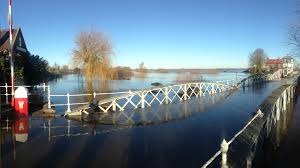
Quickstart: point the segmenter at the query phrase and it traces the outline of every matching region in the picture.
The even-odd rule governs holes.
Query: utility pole
[[[12,33],[12,0],[8,0],[8,3],[9,7],[8,5],[9,11],[8,17],[9,25],[9,32],[10,46],[9,53],[11,69],[11,94],[12,98],[11,102],[11,106],[14,107],[14,68],[13,51],[13,44],[12,37],[13,39],[12,35],[13,31]]]

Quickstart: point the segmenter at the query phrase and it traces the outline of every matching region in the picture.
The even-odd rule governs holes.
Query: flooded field
[[[124,91],[145,89],[153,87],[152,83],[160,83],[164,85],[169,85],[179,83],[185,83],[177,81],[178,73],[148,73],[145,78],[140,78],[137,74],[132,77],[131,80],[113,80],[104,82],[95,79],[90,87],[84,76],[70,75],[63,76],[63,77],[48,83],[51,88],[51,94],[57,95],[66,95],[67,93],[72,94],[88,93],[92,94],[94,92],[99,93],[115,92]],[[250,74],[239,72],[221,72],[223,73],[211,74],[201,74],[202,81],[209,82],[223,81],[237,79],[242,79],[248,76]],[[90,101],[94,98],[92,96],[71,97],[71,102],[85,102]],[[56,103],[66,103],[66,97],[57,96],[51,97],[51,102]],[[56,107],[59,112],[66,112],[66,106],[63,107]],[[106,96],[97,96],[97,101],[108,97]]]

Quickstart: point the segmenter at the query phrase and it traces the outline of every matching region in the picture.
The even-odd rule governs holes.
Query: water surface
[[[1,167],[50,167],[60,167],[65,168],[72,167],[131,167],[135,168],[146,167],[199,167],[207,161],[218,149],[223,138],[230,139],[237,131],[241,129],[262,101],[271,94],[274,89],[282,84],[278,82],[270,82],[250,87],[242,88],[230,93],[217,94],[213,96],[193,97],[186,101],[165,105],[159,105],[149,108],[133,110],[123,112],[109,113],[105,116],[98,116],[97,120],[91,120],[84,122],[80,119],[67,120],[63,117],[51,118],[39,118],[33,117],[17,120],[3,117],[1,121]],[[67,76],[56,83],[51,83],[53,91],[57,88],[56,93],[62,93],[66,91],[80,92],[75,77]],[[157,79],[149,79],[130,85],[119,86],[116,90],[131,89],[135,86],[146,88],[152,81],[157,81]],[[59,83],[69,84],[63,87],[59,87]],[[131,81],[118,81],[124,84]]]

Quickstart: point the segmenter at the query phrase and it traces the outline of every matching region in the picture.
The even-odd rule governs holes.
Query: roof
[[[282,64],[285,62],[281,59],[268,59],[267,62],[267,64]]]
[[[9,31],[7,30],[0,30],[1,31],[0,36],[0,50],[5,50],[9,49],[10,45],[9,38]],[[13,29],[13,38],[14,40],[17,33],[16,29]]]
[[[9,50],[10,46],[9,34],[9,30],[5,29],[4,30],[0,30],[0,51],[4,51]],[[23,38],[22,33],[20,28],[16,28],[18,29],[13,29],[13,46],[16,47],[15,42],[19,40],[16,40],[18,36],[22,36]],[[24,42],[24,48],[27,52],[26,44]]]

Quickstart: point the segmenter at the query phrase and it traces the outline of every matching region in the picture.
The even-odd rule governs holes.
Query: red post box
[[[16,115],[19,115],[28,116],[28,90],[24,87],[20,86],[22,87],[18,87],[15,92],[15,107]]]

